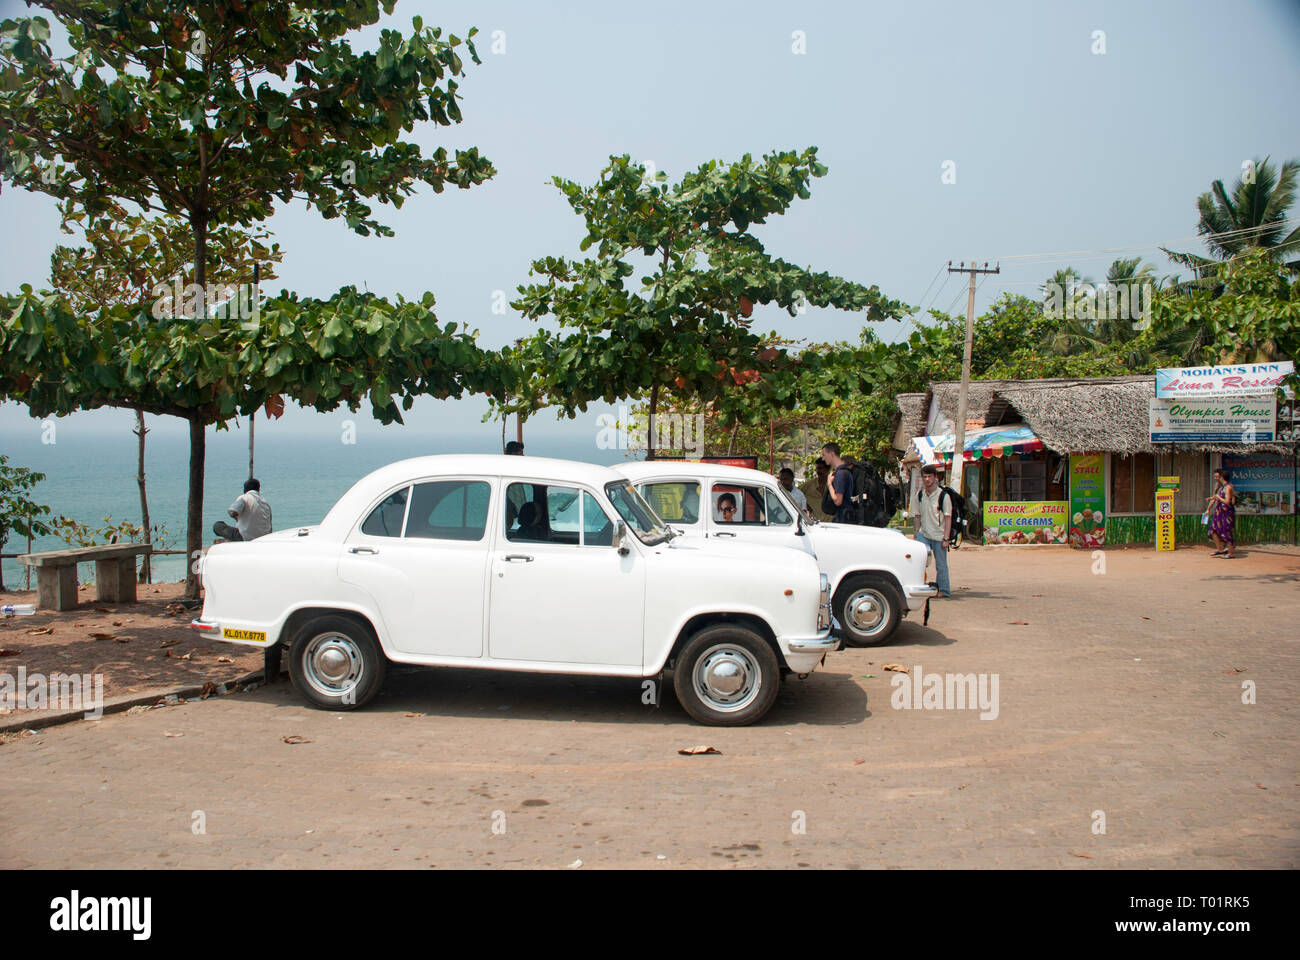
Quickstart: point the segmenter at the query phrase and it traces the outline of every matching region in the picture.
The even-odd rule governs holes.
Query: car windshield
[[[798,522],[815,524],[818,522],[815,518],[799,509],[783,486],[778,482],[776,486],[776,491],[784,500],[792,516],[796,518]]]
[[[618,514],[641,541],[650,546],[671,538],[672,532],[628,481],[620,481],[607,484],[605,488],[606,493]]]

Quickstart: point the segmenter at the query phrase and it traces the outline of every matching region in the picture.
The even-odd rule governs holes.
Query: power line
[[[1148,244],[1106,248],[1089,249],[1051,253],[1039,253],[1012,255],[999,257],[998,261],[1015,261],[1050,260],[1071,257],[1081,258],[1086,255],[1149,250],[1190,242],[1231,238],[1273,229],[1282,229],[1293,224],[1300,224],[1300,218],[1290,218],[1253,227],[1238,228],[1233,230],[1154,242]]]

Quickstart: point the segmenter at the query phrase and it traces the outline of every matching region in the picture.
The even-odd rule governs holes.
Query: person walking
[[[921,482],[922,486],[917,495],[917,508],[914,512],[914,526],[917,539],[926,545],[935,561],[936,569],[936,584],[939,594],[945,598],[951,598],[947,550],[952,521],[952,504],[950,498],[945,496],[938,480],[938,468],[931,463],[922,468]]]
[[[269,503],[260,495],[260,482],[253,477],[244,482],[244,493],[234,501],[228,511],[229,515],[236,520],[237,526],[233,527],[224,521],[217,521],[212,528],[215,535],[231,541],[249,541],[268,534],[272,531],[272,513]]]
[[[1230,474],[1226,469],[1220,468],[1214,471],[1214,489],[1212,494],[1207,500],[1207,510],[1210,514],[1210,534],[1216,546],[1212,556],[1231,559],[1235,558],[1235,490],[1230,481]]]
[[[855,491],[851,471],[846,461],[841,457],[839,444],[832,442],[824,444],[820,455],[833,471],[822,504],[823,511],[829,514],[834,511],[834,521],[842,523],[851,522],[850,514],[853,510],[852,497]]]

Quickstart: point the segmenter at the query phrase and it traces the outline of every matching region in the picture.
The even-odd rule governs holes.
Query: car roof
[[[640,481],[654,477],[687,476],[739,482],[774,481],[775,477],[771,474],[758,470],[716,463],[666,460],[632,462],[616,465],[611,469],[635,481]]]
[[[322,534],[343,537],[360,518],[360,513],[386,492],[404,483],[449,476],[464,476],[489,478],[508,477],[550,483],[577,483],[600,490],[605,484],[629,479],[604,466],[560,459],[499,454],[452,454],[416,457],[390,463],[361,478],[335,503],[320,525]]]

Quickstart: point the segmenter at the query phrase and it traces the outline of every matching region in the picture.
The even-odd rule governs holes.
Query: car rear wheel
[[[752,630],[731,624],[720,624],[703,629],[690,639],[675,660],[674,687],[679,702],[689,715],[699,723],[718,726],[740,726],[755,723],[769,711],[778,693],[780,682],[780,666],[776,654],[765,639]]]
[[[860,575],[846,579],[837,592],[833,606],[834,614],[840,625],[844,642],[850,646],[861,647],[878,645],[888,641],[896,629],[901,618],[903,600],[896,587],[886,579],[867,575]]]
[[[304,625],[291,649],[289,663],[291,679],[300,693],[316,707],[332,710],[350,710],[363,706],[378,693],[385,675],[386,661],[373,634],[368,627],[351,618],[337,615],[326,615],[314,619]]]

